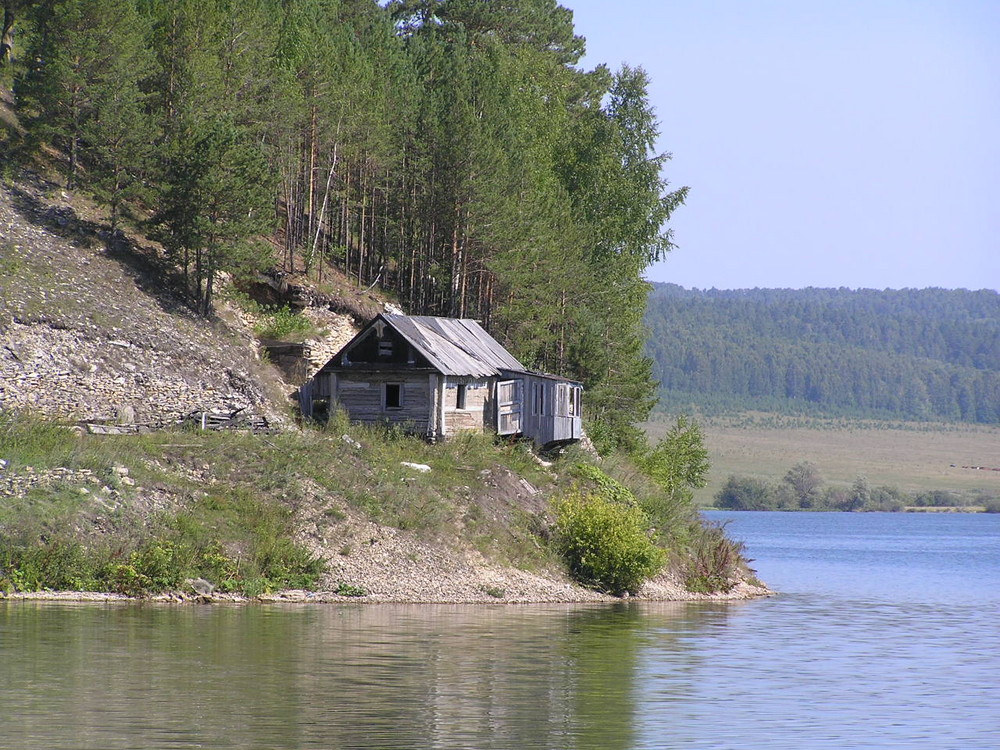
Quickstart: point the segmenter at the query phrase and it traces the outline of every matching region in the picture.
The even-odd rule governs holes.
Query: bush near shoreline
[[[410,540],[399,569],[420,564],[431,570],[471,555],[496,568],[568,583],[567,568],[555,539],[553,506],[564,496],[584,492],[619,503],[625,491],[636,507],[662,505],[662,491],[624,458],[607,460],[598,468],[587,455],[573,449],[549,467],[541,465],[525,445],[500,443],[484,435],[470,435],[435,446],[396,431],[354,425],[337,415],[325,429],[307,428],[262,435],[175,430],[142,435],[89,436],[35,417],[0,413],[0,488],[8,495],[0,510],[0,591],[17,592],[72,589],[147,596],[176,591],[199,594],[191,581],[204,580],[214,594],[265,597],[287,589],[322,591],[345,597],[380,596],[374,573],[353,574],[394,540]],[[648,537],[667,563],[664,575],[683,584],[696,579],[696,568],[714,557],[725,564],[710,572],[716,586],[687,590],[724,592],[752,577],[741,557],[717,554],[730,541],[713,536],[694,511],[675,511],[672,523],[659,525]],[[497,601],[531,597],[500,583],[478,587]],[[619,594],[639,590],[592,579],[584,581],[596,592]],[[403,462],[430,465],[430,472],[416,472]],[[414,587],[414,601],[430,597]]]

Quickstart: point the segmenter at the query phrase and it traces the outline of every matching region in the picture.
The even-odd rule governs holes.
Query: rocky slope
[[[40,413],[83,420],[137,423],[172,421],[193,411],[242,409],[277,416],[272,400],[281,387],[268,367],[262,365],[253,340],[246,332],[219,320],[205,320],[192,313],[179,297],[153,284],[153,255],[143,252],[122,236],[108,246],[106,235],[96,225],[80,217],[67,196],[37,179],[0,187],[0,408],[11,410],[27,408]]]

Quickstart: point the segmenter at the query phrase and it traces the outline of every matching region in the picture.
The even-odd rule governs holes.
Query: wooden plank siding
[[[430,384],[429,373],[400,371],[390,372],[351,371],[336,373],[329,379],[334,381],[330,395],[332,400],[346,410],[352,420],[370,424],[387,423],[400,425],[417,434],[434,434],[433,408],[435,400]],[[399,387],[399,406],[386,403],[387,386]]]
[[[499,435],[516,435],[522,433],[523,393],[523,380],[509,380],[499,381],[496,386],[496,428]]]
[[[539,446],[544,447],[572,442],[582,438],[582,418],[580,412],[582,387],[578,384],[548,376],[525,373],[519,378],[523,381],[522,432]]]

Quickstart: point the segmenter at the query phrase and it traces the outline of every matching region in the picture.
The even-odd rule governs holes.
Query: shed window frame
[[[383,384],[382,393],[382,405],[384,411],[389,411],[404,409],[404,384],[401,382],[387,382]]]
[[[456,410],[467,410],[467,384],[463,383],[459,383],[456,387],[456,404],[455,406]]]
[[[533,385],[533,413],[537,416],[545,416],[545,384],[542,382],[535,382]]]

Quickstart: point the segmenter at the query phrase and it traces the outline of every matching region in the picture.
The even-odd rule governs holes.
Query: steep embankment
[[[197,317],[171,292],[153,285],[150,265],[155,257],[136,252],[123,237],[108,250],[105,234],[76,214],[68,196],[37,180],[0,188],[0,408],[14,410],[26,407],[43,414],[87,420],[138,423],[169,421],[196,410],[253,410],[276,415],[267,395],[278,383],[260,362],[251,336],[236,328]]]

